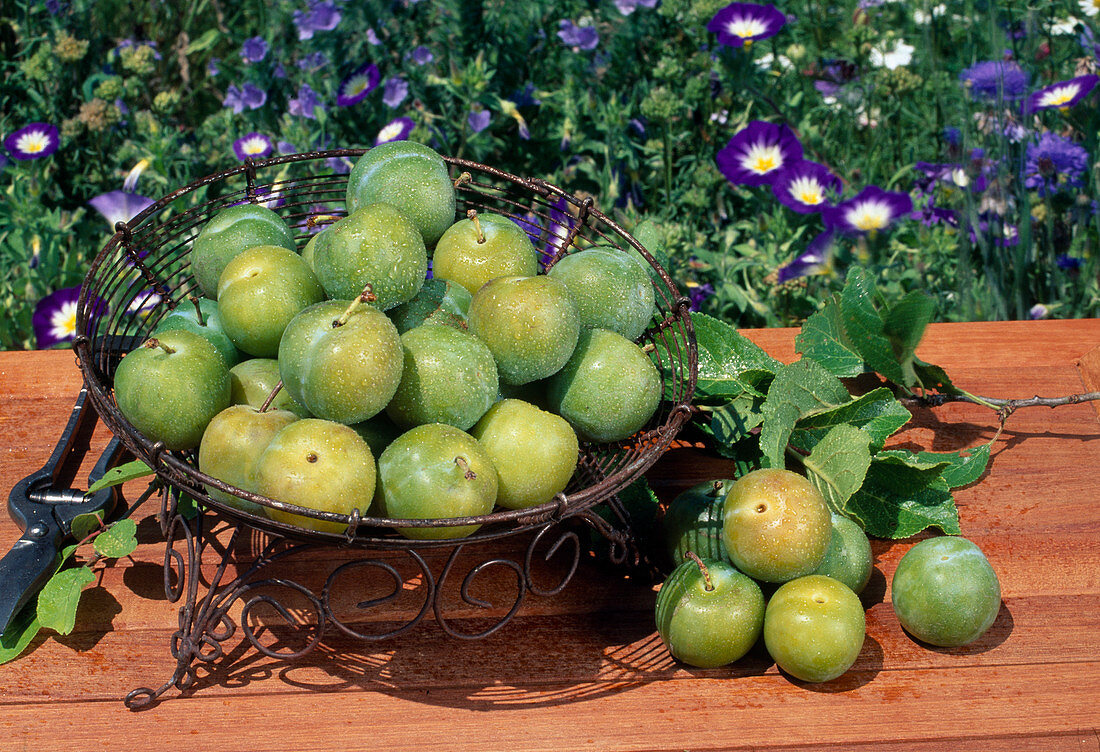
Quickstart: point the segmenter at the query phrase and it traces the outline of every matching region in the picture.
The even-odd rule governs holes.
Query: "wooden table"
[[[389,749],[549,750],[858,749],[1100,750],[1100,489],[1094,477],[1100,455],[1100,429],[1095,404],[1018,411],[996,444],[990,469],[980,482],[957,492],[963,533],[983,547],[1002,580],[1003,607],[992,629],[977,643],[958,649],[928,649],[905,636],[891,610],[888,584],[898,560],[914,541],[873,543],[877,571],[863,597],[867,610],[867,639],[854,669],[835,681],[813,686],[784,677],[759,647],[735,666],[716,670],[694,670],[672,661],[654,632],[653,588],[586,563],[558,597],[528,597],[515,619],[490,638],[472,642],[448,638],[430,619],[392,641],[365,643],[339,638],[298,663],[267,658],[236,638],[191,693],[168,692],[157,706],[137,713],[126,709],[121,698],[134,687],[160,685],[175,669],[168,645],[178,617],[161,586],[164,548],[152,503],[139,509],[141,545],[133,557],[108,566],[84,597],[73,635],[40,635],[23,657],[0,667],[0,749]],[[1100,388],[1100,321],[1087,321],[932,325],[918,355],[947,369],[957,384],[982,396],[1056,396]],[[0,494],[44,463],[60,433],[80,383],[70,352],[0,353]],[[994,413],[974,405],[955,404],[921,412],[897,440],[932,450],[952,450],[987,442],[997,427]],[[724,474],[724,464],[689,446],[671,450],[650,473],[651,482],[666,500],[687,485]],[[748,335],[780,360],[794,360],[793,330],[749,331]],[[6,515],[0,514],[0,546],[5,550],[20,533]]]

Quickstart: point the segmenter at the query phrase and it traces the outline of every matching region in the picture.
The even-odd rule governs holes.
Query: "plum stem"
[[[158,347],[168,354],[173,354],[177,351],[175,349],[163,343],[158,338],[150,338],[143,343],[144,347],[152,349]]]
[[[474,208],[467,211],[467,217],[472,223],[475,229],[477,236],[477,244],[483,244],[487,241],[480,223],[477,212]]]
[[[360,294],[353,299],[345,311],[336,319],[332,323],[332,328],[337,328],[346,324],[352,314],[359,305],[363,303],[371,303],[377,300],[377,296],[373,292],[373,286],[368,282]]]
[[[685,557],[691,559],[698,567],[704,579],[705,589],[708,593],[714,590],[714,586],[709,574],[709,570],[699,556],[693,551],[688,550],[685,554]]]
[[[328,214],[319,214],[315,215],[312,215],[306,219],[306,226],[311,229],[320,224],[336,221],[342,218],[338,215]]]
[[[270,392],[259,409],[259,412],[263,413],[267,411],[274,399],[281,390],[284,384],[281,379]]]
[[[189,300],[195,308],[199,325],[203,327],[207,326],[206,322],[201,309],[199,298],[194,295],[189,296]]]
[[[469,466],[467,459],[461,456],[456,456],[454,461],[457,466],[464,471],[464,477],[469,480],[473,480],[477,478],[476,474]]]
[[[710,495],[714,498],[719,497],[722,493],[724,489],[724,483],[722,479],[717,479],[713,481]]]
[[[472,182],[472,177],[471,173],[463,171],[453,182],[453,185],[456,189],[463,184]]]

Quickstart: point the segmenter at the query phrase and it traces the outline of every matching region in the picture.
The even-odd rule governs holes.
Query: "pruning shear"
[[[4,633],[15,618],[52,576],[62,544],[72,533],[72,523],[78,515],[102,511],[109,516],[117,501],[117,488],[109,487],[89,495],[69,487],[62,479],[62,473],[71,455],[84,449],[78,442],[86,442],[97,418],[87,398],[87,386],[80,391],[67,425],[49,460],[41,469],[18,482],[9,494],[8,507],[10,515],[24,530],[23,535],[0,561],[0,634]],[[90,485],[99,480],[114,463],[121,452],[122,443],[114,436],[89,475]]]

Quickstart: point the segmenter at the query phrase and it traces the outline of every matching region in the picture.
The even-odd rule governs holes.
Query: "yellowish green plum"
[[[252,247],[263,245],[276,245],[292,251],[296,250],[295,238],[284,220],[272,210],[257,204],[246,203],[221,210],[205,224],[194,242],[189,256],[191,272],[203,294],[210,298],[216,298],[218,284],[225,267],[236,255]]]
[[[258,409],[264,406],[269,397],[281,380],[278,361],[271,358],[250,358],[239,363],[230,369],[231,383],[231,403],[237,405],[248,405]],[[272,410],[288,410],[302,417],[312,417],[308,410],[302,405],[285,389],[280,389],[268,406]]]
[[[837,580],[823,575],[810,575],[788,581],[779,587],[768,602],[764,618],[763,634],[766,648],[781,670],[806,682],[825,682],[839,677],[853,665],[863,646],[866,629],[864,612],[859,599],[851,589]]]
[[[290,320],[304,308],[324,300],[325,294],[315,275],[297,253],[278,246],[258,246],[239,253],[225,268],[218,284],[218,306],[226,333],[240,350],[256,357],[272,358],[277,355],[282,334]]]
[[[493,404],[471,431],[496,468],[498,483],[497,504],[512,509],[526,508],[548,502],[566,487],[575,470],[579,455],[579,443],[573,428],[562,418],[521,400],[505,399]]]
[[[527,233],[509,218],[499,214],[487,212],[479,214],[473,211],[472,217],[456,222],[447,229],[439,240],[433,254],[433,276],[438,279],[449,280],[474,293],[490,280],[506,276],[535,276],[539,271],[537,253]]]
[[[857,594],[862,592],[870,578],[873,567],[873,556],[869,540],[861,527],[854,521],[844,516],[833,513],[832,518],[832,533],[825,557],[813,573],[829,576],[840,581],[849,587]]]
[[[640,259],[616,248],[607,246],[598,246],[564,256],[547,273],[566,284],[576,303],[582,327],[607,329],[618,333],[630,340],[637,340],[649,324],[656,311],[654,287],[647,272]]]
[[[350,516],[355,509],[365,515],[374,495],[376,479],[376,463],[368,445],[354,430],[345,425],[315,418],[307,418],[292,422],[276,433],[259,457],[254,470],[256,492],[271,499],[312,510]],[[266,514],[275,521],[311,530],[337,534],[345,532],[346,523],[318,519],[289,511],[265,507]]]
[[[272,409],[263,412],[249,405],[236,404],[224,409],[210,421],[203,435],[198,454],[198,467],[201,472],[244,491],[256,492],[253,474],[257,461],[270,442],[281,429],[300,418],[297,414],[284,410]],[[207,492],[214,499],[234,508],[259,516],[264,516],[263,506],[207,484]]]
[[[832,531],[832,517],[829,507],[820,493],[804,476],[781,468],[765,468],[750,472],[738,479],[730,488],[724,503],[722,540],[731,560],[736,567],[755,579],[766,582],[781,583],[812,573],[823,561],[830,543]]]
[[[206,298],[193,298],[187,303],[182,303],[163,317],[158,323],[153,332],[153,336],[174,329],[186,329],[202,336],[211,342],[222,356],[228,367],[232,367],[242,360],[242,355],[225,332],[216,301]]]
[[[735,481],[728,479],[718,479],[695,485],[677,495],[669,505],[663,519],[666,546],[673,567],[682,563],[690,551],[705,560],[724,560],[729,557],[722,542],[723,506],[728,489]]]

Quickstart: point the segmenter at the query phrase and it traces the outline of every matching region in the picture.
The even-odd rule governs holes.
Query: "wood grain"
[[[138,686],[158,686],[173,674],[169,643],[178,618],[161,585],[164,547],[152,502],[138,511],[140,546],[133,556],[104,568],[81,604],[76,631],[69,636],[41,635],[22,658],[0,667],[0,749],[101,750],[106,747],[225,749],[422,749],[426,743],[457,750],[960,750],[1087,750],[1099,752],[1100,667],[1094,647],[1100,624],[1100,491],[1093,479],[1100,448],[1100,424],[1094,404],[1017,411],[997,441],[989,470],[979,482],[956,492],[963,532],[985,550],[1001,579],[1004,601],[996,623],[980,641],[962,648],[933,650],[903,633],[890,607],[889,581],[900,557],[915,541],[874,541],[876,572],[862,599],[867,610],[868,638],[853,670],[833,682],[811,686],[781,674],[760,646],[732,667],[694,670],[672,660],[653,630],[654,584],[587,560],[562,594],[544,598],[528,595],[516,620],[486,640],[455,641],[429,620],[396,639],[364,643],[331,630],[320,649],[297,662],[265,657],[235,635],[225,642],[226,655],[200,670],[197,688],[140,713],[125,710],[120,698]],[[1055,396],[1098,388],[1100,320],[950,325],[931,326],[918,354],[946,368],[957,384],[977,394],[1000,397]],[[80,380],[70,352],[0,353],[0,494],[46,462],[74,401]],[[955,404],[917,412],[895,443],[940,451],[978,446],[996,433],[997,416],[975,405]],[[727,474],[728,463],[683,440],[648,473],[653,487],[665,501],[696,482]],[[363,632],[408,618],[419,608],[414,590],[386,610],[360,611],[356,589],[336,595],[334,609]],[[334,565],[332,552],[315,549],[289,560],[278,575],[310,583],[322,582]],[[745,332],[772,355],[788,362],[796,358],[793,329]],[[265,639],[292,646],[301,637],[259,613],[253,621]],[[523,541],[509,538],[462,557],[519,556]],[[479,583],[487,592],[508,595],[509,574],[490,570]],[[75,482],[81,481],[109,436],[99,429]],[[459,627],[479,625],[477,609],[455,605],[450,612]],[[20,531],[0,514],[0,548],[6,549]],[[243,557],[262,539],[247,535],[233,557]],[[428,553],[429,566],[441,566],[443,552]],[[404,555],[393,551],[380,556],[400,564]],[[212,552],[203,565],[208,577],[216,562]],[[125,490],[131,500],[142,488],[133,482]]]

